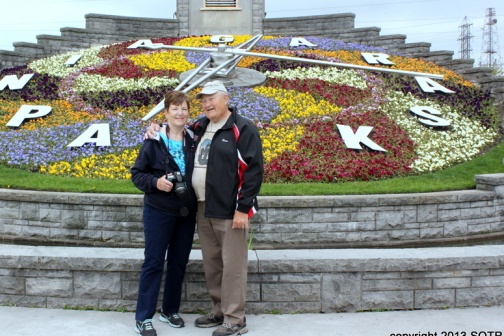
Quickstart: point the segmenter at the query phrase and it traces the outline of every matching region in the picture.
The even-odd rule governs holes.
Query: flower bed
[[[498,136],[498,115],[489,93],[480,89],[455,73],[428,62],[395,54],[389,58],[394,64],[388,67],[402,70],[442,74],[445,78],[436,82],[455,93],[424,93],[413,77],[253,57],[244,57],[238,66],[263,71],[267,79],[264,85],[253,88],[230,88],[231,103],[257,126],[262,136],[265,161],[265,182],[332,182],[362,180],[367,181],[436,171],[469,160],[494,143]],[[141,145],[143,132],[147,123],[140,120],[163,98],[165,92],[178,86],[178,74],[195,68],[208,57],[208,53],[127,48],[136,41],[82,50],[35,61],[21,67],[6,69],[0,72],[0,80],[5,76],[35,74],[21,90],[6,88],[0,91],[0,164],[45,174],[106,179],[130,179],[129,170]],[[317,48],[289,47],[290,37],[263,37],[253,50],[257,52],[369,66],[361,56],[361,52],[384,53],[379,48],[343,43],[330,38],[306,37]],[[112,146],[97,146],[90,144],[75,148],[66,147],[91,125],[98,123],[109,123]],[[338,129],[338,125],[349,126],[355,132],[362,126],[371,126],[370,140],[385,149],[381,152],[363,145],[359,150],[348,148]],[[50,116],[28,120],[16,129],[6,126],[22,105],[52,106]],[[450,127],[428,127],[409,111],[413,106],[429,106],[435,108],[450,123]],[[153,39],[153,43],[197,47],[212,47],[207,36]],[[198,103],[194,100],[190,117],[195,118],[202,114]],[[73,55],[83,55],[73,67],[64,63]],[[247,41],[252,36],[235,36],[234,46]],[[190,91],[192,98],[200,89]]]

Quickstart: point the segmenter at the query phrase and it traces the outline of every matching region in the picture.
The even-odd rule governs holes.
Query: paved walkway
[[[434,310],[321,314],[252,315],[247,316],[250,336],[295,336],[299,335],[334,336],[479,336],[504,336],[504,306],[494,307]],[[0,310],[0,336],[36,336],[70,336],[137,335],[134,331],[134,313],[129,313],[30,308],[2,306]],[[159,321],[157,314],[153,323],[159,336],[178,335],[197,336],[202,335],[211,336],[213,329],[197,329],[193,324],[198,315],[190,314],[181,314],[186,321],[186,328],[175,329]]]

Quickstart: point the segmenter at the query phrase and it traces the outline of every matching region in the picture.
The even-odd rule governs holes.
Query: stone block
[[[66,228],[77,229],[85,229],[87,224],[87,219],[85,214],[86,213],[82,211],[68,210],[62,210],[61,215],[61,220],[62,226]]]
[[[57,309],[92,309],[96,310],[100,309],[100,303],[99,305],[100,300],[96,298],[94,299],[85,298],[81,297],[63,298],[52,297],[48,297],[46,303],[46,308]]]
[[[430,204],[424,205],[420,204],[418,207],[417,212],[417,220],[422,223],[429,222],[433,222],[437,221],[438,204]]]
[[[432,288],[434,289],[455,288],[467,288],[471,286],[471,278],[469,277],[465,277],[461,278],[453,277],[454,278],[449,278],[433,279],[433,284]]]
[[[104,298],[113,299],[121,297],[121,280],[119,272],[76,272],[74,276],[74,286],[75,296],[79,298],[90,299],[100,298],[100,299]]]
[[[35,278],[26,278],[26,294],[35,296],[58,297],[72,297],[73,293],[73,278],[58,278],[40,277]]]
[[[458,237],[466,235],[466,234],[468,230],[467,224],[465,221],[453,220],[445,222],[444,227],[444,236],[447,237]]]
[[[250,281],[247,285],[247,289],[246,300],[248,302],[260,302],[261,300],[261,284],[257,283],[250,283]]]
[[[461,210],[459,209],[447,209],[443,210],[439,210],[438,215],[438,220],[441,221],[456,221],[460,219],[461,219]]]
[[[23,205],[23,206],[20,210],[20,217],[18,217],[22,220],[33,220],[37,221],[40,219],[39,208],[39,204],[37,203],[27,203]]]
[[[308,223],[312,222],[312,212],[308,209],[279,209],[273,208],[275,209],[268,209],[268,222],[272,224],[279,223],[285,223],[289,224],[296,223]]]
[[[122,295],[121,299],[124,300],[137,300],[138,293],[139,279],[139,275],[137,281],[122,281],[121,285],[122,289],[121,288]]]
[[[340,213],[328,212],[320,213],[314,211],[313,214],[313,222],[316,223],[333,223],[346,222],[350,221],[351,217],[351,213],[339,212]]]
[[[99,241],[103,241],[102,231],[94,230],[79,230],[78,233],[78,238],[84,240]]]
[[[328,224],[326,223],[307,223],[305,224],[300,224],[300,232],[305,233],[316,233],[327,232],[328,230]]]
[[[209,301],[210,299],[207,288],[205,282],[187,282],[186,285],[186,291],[187,301]]]
[[[320,283],[322,276],[321,274],[302,274],[292,273],[289,273],[285,274],[280,274],[278,280],[279,282],[286,283]]]
[[[379,280],[362,280],[362,291],[376,291],[380,290],[385,291],[389,290],[391,291],[398,290],[396,291],[419,289],[428,289],[432,288],[432,279],[383,279]]]
[[[376,291],[374,292],[364,292],[362,295],[362,303],[361,310],[371,310],[386,309],[399,310],[414,309],[414,301],[413,299],[414,295],[413,291]]]
[[[316,302],[320,301],[320,284],[316,283],[307,284],[293,283],[280,283],[272,284],[264,283],[261,288],[261,297],[263,301],[284,302],[292,301],[295,302]]]
[[[246,302],[246,309],[247,313],[254,314],[262,314],[266,313],[273,314],[285,314],[290,313],[294,314],[303,313],[318,313],[323,312],[322,307],[320,302]],[[206,307],[208,310],[208,303]]]
[[[425,239],[442,238],[444,234],[444,232],[443,228],[428,228],[426,229],[420,229],[420,234],[419,238],[422,239],[422,238]]]
[[[7,294],[24,295],[26,294],[25,289],[25,278],[21,277],[5,276],[0,276],[0,282],[1,294]]]
[[[375,222],[373,221],[350,221],[352,222],[334,223],[329,223],[327,228],[329,232],[335,231],[340,232],[345,232],[368,231],[374,231],[375,229]]]
[[[504,286],[504,275],[502,276],[490,276],[478,277],[476,276],[472,278],[472,282],[471,286],[474,287],[499,287]]]
[[[108,231],[102,231],[102,238],[104,241],[111,242],[129,242],[129,234],[128,232]]]
[[[455,289],[446,289],[442,290],[415,290],[415,298],[414,309],[437,309],[455,306]]]
[[[405,214],[401,211],[378,211],[376,215],[376,230],[391,229],[401,229],[404,223],[404,218]],[[416,217],[416,214],[413,215]]]
[[[462,208],[460,211],[460,218],[463,219],[467,220],[468,219],[473,219],[482,217],[482,209],[480,208]],[[489,214],[484,217],[487,217],[492,216],[495,214],[490,214],[489,212]],[[492,209],[495,211],[493,208]]]
[[[65,239],[77,240],[79,237],[79,230],[73,229],[64,229],[54,228],[50,230],[50,238],[58,240]]]
[[[389,232],[389,236],[391,240],[412,240],[419,239],[420,237],[420,230],[418,229],[412,229],[408,230],[390,230]]]
[[[325,274],[322,279],[322,297],[321,301],[322,305],[322,312],[355,311],[360,310],[362,306],[361,305],[361,275],[358,273],[341,273],[339,274]]]
[[[10,305],[22,307],[26,307],[47,308],[47,301],[46,297],[25,296],[25,295],[21,296],[17,295],[4,295],[0,294],[0,304],[5,305]]]
[[[504,305],[504,286],[502,287],[478,288],[469,288],[457,289],[456,296],[456,307],[470,307],[485,306]]]
[[[278,223],[274,224],[262,224],[261,227],[260,232],[264,234],[284,233],[299,232],[301,231],[301,224],[289,224]]]

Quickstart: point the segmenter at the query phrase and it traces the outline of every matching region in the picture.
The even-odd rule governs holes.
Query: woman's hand
[[[157,184],[156,185],[158,189],[162,191],[169,192],[171,191],[173,187],[173,183],[169,181],[166,177],[166,175],[163,176],[157,180]]]

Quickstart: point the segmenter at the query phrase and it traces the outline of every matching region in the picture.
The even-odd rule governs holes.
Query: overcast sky
[[[454,58],[460,58],[460,26],[464,23],[465,16],[469,20],[471,36],[471,57],[479,64],[481,52],[484,47],[483,40],[487,9],[494,8],[496,15],[497,23],[493,25],[494,46],[499,46],[498,53],[504,60],[504,6],[501,0],[354,0],[350,1],[336,0],[266,0],[266,8],[267,18],[344,13],[352,13],[356,14],[355,27],[360,28],[373,26],[381,28],[381,35],[396,34],[407,34],[407,43],[418,42],[428,42],[432,44],[431,50],[454,50]],[[85,14],[89,13],[154,18],[173,18],[176,10],[176,0],[2,0],[0,27],[0,50],[14,50],[12,43],[17,41],[28,42],[36,42],[36,36],[41,34],[60,35],[59,28],[64,27],[85,28]],[[490,39],[488,34],[485,40]]]

